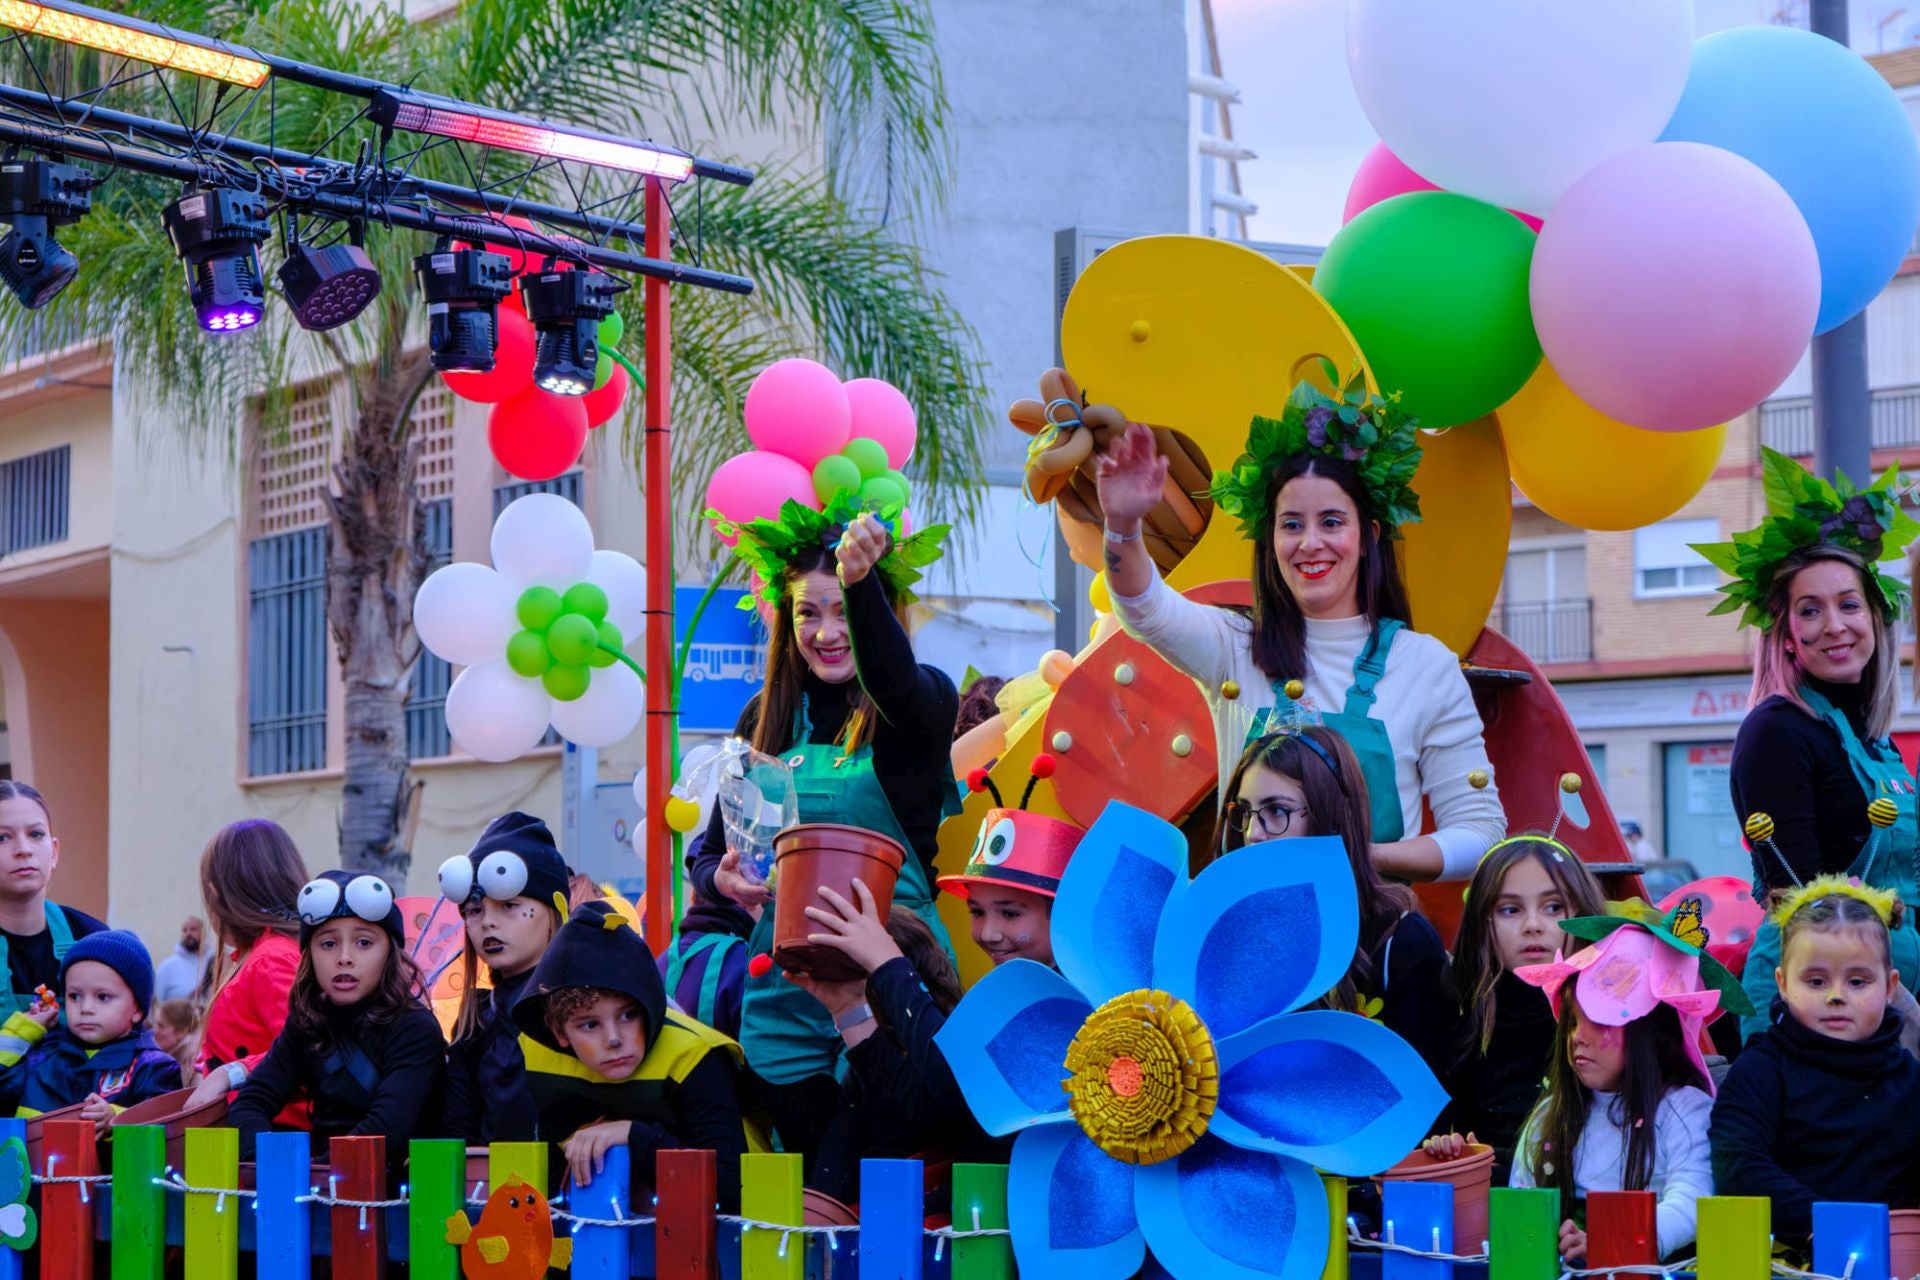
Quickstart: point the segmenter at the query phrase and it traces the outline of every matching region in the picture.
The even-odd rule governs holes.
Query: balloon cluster
[[[608,746],[631,734],[643,711],[643,684],[624,653],[624,637],[637,634],[644,620],[646,581],[644,568],[623,553],[595,549],[591,527],[578,506],[556,495],[537,493],[517,498],[497,518],[491,536],[492,567],[470,562],[452,563],[426,578],[414,601],[414,626],[424,647],[448,662],[466,666],[449,689],[444,712],[452,738],[468,753],[491,762],[511,761],[537,745],[549,726],[584,748]]]
[[[574,467],[590,432],[620,414],[633,383],[625,363],[613,354],[625,332],[624,320],[617,310],[601,321],[598,336],[599,351],[594,388],[585,396],[555,395],[534,384],[535,330],[517,290],[501,301],[496,310],[495,368],[486,372],[449,371],[442,374],[451,392],[465,400],[492,405],[488,423],[489,446],[497,462],[510,474],[522,480],[545,481]],[[570,263],[554,262],[511,243],[486,243],[485,249],[508,256],[516,278],[546,270],[574,270]],[[535,231],[532,222],[517,215],[496,217],[502,225],[521,231]]]
[[[1920,219],[1920,150],[1900,98],[1872,67],[1837,43],[1791,27],[1737,27],[1694,41],[1686,0],[1587,7],[1484,0],[1468,6],[1426,6],[1399,0],[1348,0],[1348,64],[1359,99],[1382,140],[1363,161],[1349,190],[1345,222],[1316,271],[1313,283],[1350,328],[1383,390],[1397,391],[1426,428],[1444,428],[1498,414],[1516,485],[1547,513],[1585,528],[1622,529],[1661,519],[1686,502],[1713,471],[1727,421],[1750,410],[1789,377],[1810,339],[1858,314],[1898,271]]]
[[[899,472],[911,456],[917,439],[917,416],[905,395],[883,379],[863,378],[843,382],[831,370],[811,360],[792,358],[773,363],[757,376],[747,393],[744,409],[746,429],[756,448],[727,459],[716,468],[706,491],[707,505],[735,523],[777,518],[782,505],[790,499],[818,512],[840,492],[855,491],[865,500],[888,505],[911,501],[909,481]]]

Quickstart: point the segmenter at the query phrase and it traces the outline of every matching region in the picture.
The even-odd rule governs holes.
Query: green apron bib
[[[14,1013],[25,1012],[35,999],[34,992],[19,993],[11,990],[10,951],[6,936],[0,933],[0,977],[6,980],[8,990],[4,998],[0,1000],[0,1021]],[[63,962],[74,941],[70,926],[64,910],[50,901],[44,904],[46,923],[52,937],[53,953],[56,965]],[[64,1017],[64,1001],[60,1002],[62,1020]]]
[[[1875,887],[1895,891],[1908,908],[1902,926],[1892,934],[1892,960],[1904,983],[1920,982],[1920,933],[1916,933],[1914,915],[1920,904],[1920,884],[1917,880],[1916,856],[1920,854],[1920,814],[1917,810],[1914,781],[1889,738],[1868,745],[1861,743],[1846,715],[1815,690],[1802,688],[1802,697],[1810,709],[1833,725],[1840,736],[1850,764],[1869,802],[1882,797],[1893,800],[1899,816],[1874,839],[1870,827],[1868,840],[1845,873]],[[1756,1009],[1756,1016],[1742,1020],[1742,1040],[1770,1026],[1770,1005],[1777,991],[1775,972],[1780,960],[1780,933],[1770,917],[1758,930],[1741,981]]]
[[[847,754],[839,743],[813,744],[802,741],[781,756],[792,770],[800,823],[834,823],[875,831],[897,841],[906,853],[892,901],[917,913],[949,956],[953,954],[951,941],[934,904],[934,894],[927,872],[891,809],[872,764],[870,746]],[[772,1084],[787,1084],[818,1074],[838,1074],[845,1046],[830,1014],[810,993],[786,980],[777,967],[760,977],[749,976],[744,992],[740,1041],[753,1071]],[[749,955],[770,954],[774,940],[774,910],[768,905],[749,939]],[[953,793],[946,807],[948,816],[958,811],[958,792]]]
[[[1384,673],[1392,643],[1404,624],[1396,619],[1381,619],[1354,665],[1354,678],[1341,713],[1319,715],[1321,724],[1344,737],[1360,763],[1368,790],[1373,839],[1377,844],[1401,840],[1405,834],[1394,750],[1384,723],[1369,716],[1375,701],[1375,686]],[[1278,729],[1285,709],[1296,703],[1284,693],[1284,681],[1273,682],[1275,705],[1257,713],[1246,739],[1247,744]]]
[[[715,1025],[717,996],[725,966],[726,952],[732,945],[742,945],[745,941],[732,934],[710,933],[700,937],[684,949],[675,948],[670,956],[665,977],[665,985],[670,996],[676,991],[686,968],[695,957],[709,953],[703,974],[696,1008],[684,1011],[711,1028]]]

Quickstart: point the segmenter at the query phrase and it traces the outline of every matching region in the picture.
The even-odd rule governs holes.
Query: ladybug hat
[[[975,885],[997,885],[1052,897],[1085,829],[1066,821],[1024,810],[1036,781],[1053,773],[1053,757],[1043,752],[1035,757],[1021,808],[996,807],[987,811],[963,873],[939,877],[938,888],[966,900]],[[991,791],[997,801],[1000,795],[983,768],[969,776],[970,789]]]

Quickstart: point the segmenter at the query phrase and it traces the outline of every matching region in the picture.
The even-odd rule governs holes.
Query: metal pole
[[[646,940],[658,955],[671,943],[672,838],[664,816],[675,767],[672,748],[677,710],[673,705],[674,626],[673,599],[675,580],[672,527],[670,400],[670,290],[666,280],[649,275],[644,282],[644,360],[646,384],[643,452],[647,583],[645,663],[646,750],[645,883],[644,923]],[[663,259],[670,253],[667,186],[660,178],[645,179],[645,252]]]
[[[1815,472],[1830,479],[1841,470],[1856,482],[1864,483],[1871,478],[1872,425],[1867,352],[1866,316],[1864,312],[1812,340],[1811,361]],[[1849,0],[1809,0],[1809,14],[1811,31],[1845,45],[1849,44]]]

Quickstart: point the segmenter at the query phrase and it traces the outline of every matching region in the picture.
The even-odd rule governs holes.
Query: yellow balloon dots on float
[[[1686,432],[1646,431],[1622,424],[1580,401],[1544,360],[1528,384],[1498,411],[1514,482],[1525,497],[1546,514],[1575,527],[1600,531],[1624,531],[1655,523],[1677,512],[1700,491],[1715,470],[1724,449],[1727,431],[1724,425]]]

